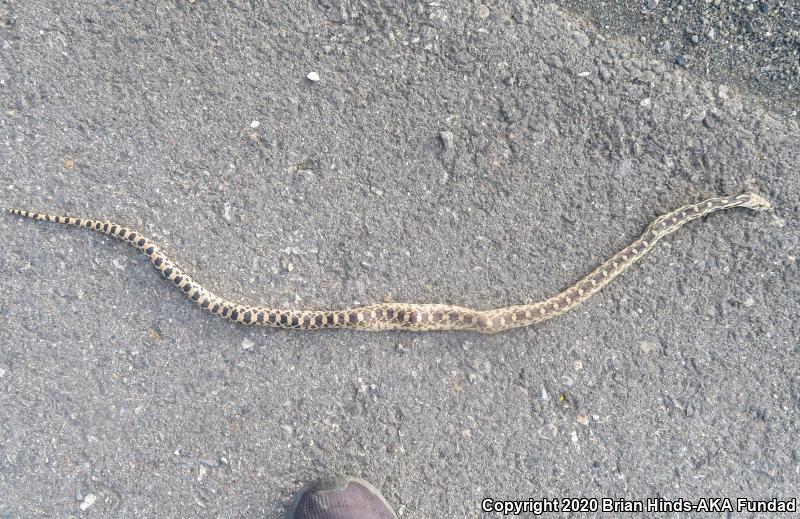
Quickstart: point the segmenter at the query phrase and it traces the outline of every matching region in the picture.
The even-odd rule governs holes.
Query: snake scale
[[[371,331],[394,330],[425,331],[462,330],[492,333],[535,324],[563,314],[591,297],[651,250],[658,241],[691,221],[720,210],[741,207],[757,210],[769,210],[771,204],[754,192],[746,192],[736,196],[710,198],[699,203],[687,205],[655,219],[638,239],[609,259],[572,286],[553,296],[536,303],[510,306],[482,311],[453,305],[433,304],[384,303],[337,310],[296,310],[248,306],[229,301],[216,295],[195,281],[164,254],[158,246],[135,230],[112,222],[66,216],[57,216],[18,209],[8,209],[11,214],[34,219],[87,228],[119,239],[139,249],[163,276],[203,309],[216,315],[242,324],[306,330],[341,328]]]

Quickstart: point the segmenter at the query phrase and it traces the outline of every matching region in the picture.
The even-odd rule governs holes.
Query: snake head
[[[771,205],[766,199],[759,195],[753,192],[747,192],[739,195],[744,201],[742,206],[753,210],[760,211],[766,211],[772,209]]]

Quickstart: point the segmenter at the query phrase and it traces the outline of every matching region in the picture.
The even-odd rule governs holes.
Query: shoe
[[[289,512],[289,519],[397,519],[397,515],[376,488],[363,479],[347,476],[337,476],[319,480],[305,487],[295,498]]]

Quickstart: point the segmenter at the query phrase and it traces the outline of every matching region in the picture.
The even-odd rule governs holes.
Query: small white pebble
[[[654,342],[648,341],[643,341],[639,343],[639,348],[643,353],[648,354],[652,353],[658,349],[658,345]]]
[[[316,71],[312,71],[307,75],[307,79],[313,82],[317,82],[321,79],[319,75]]]
[[[444,146],[445,150],[449,150],[453,149],[454,141],[454,134],[449,131],[440,131],[439,134],[443,147]]]
[[[82,511],[84,511],[91,507],[95,502],[97,498],[94,494],[87,494],[84,498],[80,505],[81,512]]]
[[[241,343],[242,349],[247,350],[251,349],[254,345],[253,341],[247,338],[244,338]]]
[[[255,129],[259,127],[260,125],[260,121],[256,120],[254,120],[250,123],[250,127],[253,129]]]
[[[577,432],[573,430],[571,433],[571,440],[573,443],[577,443],[578,441],[578,437]]]
[[[753,297],[752,296],[748,296],[743,302],[743,305],[748,308],[749,308],[755,305],[755,301]]]
[[[282,269],[289,273],[293,272],[295,268],[293,264],[293,263],[290,262],[286,260],[282,259],[281,261],[281,265]]]

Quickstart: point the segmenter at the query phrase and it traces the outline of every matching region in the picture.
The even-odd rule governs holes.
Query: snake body
[[[440,304],[383,303],[337,310],[295,310],[243,305],[221,298],[198,283],[166,256],[157,245],[135,230],[112,222],[66,216],[57,216],[18,209],[8,209],[11,214],[34,219],[87,228],[119,239],[139,249],[161,274],[201,308],[218,316],[247,325],[258,325],[278,328],[310,330],[340,328],[371,331],[395,330],[428,331],[458,330],[491,333],[532,325],[559,316],[591,297],[651,250],[658,241],[691,221],[720,210],[741,207],[757,210],[767,210],[771,205],[756,193],[746,192],[732,197],[716,197],[685,206],[655,219],[638,239],[599,266],[575,284],[555,295],[536,303],[510,306],[482,311],[464,307]]]

